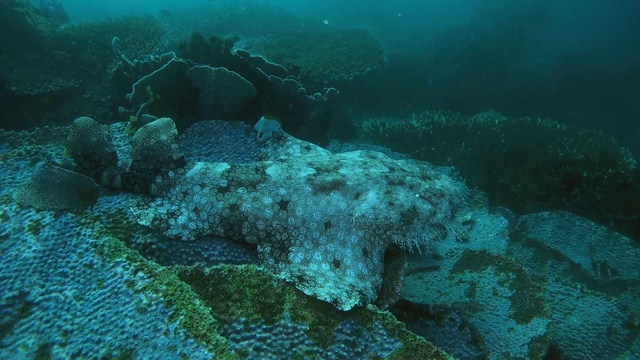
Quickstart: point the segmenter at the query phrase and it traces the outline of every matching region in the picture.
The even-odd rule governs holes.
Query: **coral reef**
[[[276,116],[281,119],[285,130],[303,139],[324,145],[328,144],[328,133],[336,117],[334,112],[338,105],[339,91],[332,87],[326,87],[320,92],[311,93],[308,86],[304,84],[297,78],[291,75],[285,67],[270,61],[261,56],[242,50],[235,50],[235,54],[245,62],[253,71],[253,78],[259,90],[258,99],[261,112]]]
[[[4,37],[0,40],[8,55],[0,58],[0,76],[3,94],[14,106],[0,109],[0,126],[6,129],[23,129],[45,124],[60,124],[82,115],[87,115],[107,120],[113,119],[114,114],[109,106],[109,70],[115,60],[108,45],[113,36],[121,37],[121,49],[131,56],[142,57],[156,50],[162,41],[163,29],[159,22],[151,16],[131,16],[92,23],[70,24],[63,27],[54,26],[49,20],[39,15],[36,9],[25,1],[9,2],[4,1],[0,6],[9,7],[0,12],[2,17],[8,16],[7,21],[2,20],[2,34],[21,34],[19,43],[13,45],[9,43],[18,37]],[[21,121],[12,121],[18,117]]]
[[[82,57],[77,60],[81,62],[82,70],[100,71],[103,76],[109,75],[101,70],[108,70],[108,66],[113,64],[113,57],[111,45],[113,37],[117,37],[119,41],[119,48],[122,53],[133,59],[144,58],[159,51],[164,40],[165,28],[155,17],[147,14],[133,16],[131,15],[108,19],[103,21],[82,23],[64,27],[58,36],[56,44],[72,54],[82,53]],[[96,64],[107,65],[106,69],[102,68],[84,69]],[[98,40],[99,44],[95,44]]]
[[[120,47],[120,39],[117,37],[112,37],[112,50],[119,62],[111,72],[110,85],[112,93],[111,96],[111,103],[114,108],[123,108],[132,105],[125,95],[130,93],[134,84],[143,77],[152,73],[164,66],[176,57],[175,53],[171,52],[167,52],[159,55],[149,55],[141,59],[131,59],[124,53]]]
[[[106,185],[112,182],[104,180],[113,178],[113,174],[118,173],[118,160],[117,155],[111,140],[110,130],[107,126],[100,124],[92,118],[83,116],[74,120],[69,132],[66,143],[66,151],[75,160],[75,170],[92,178],[102,185]]]
[[[192,28],[190,38],[173,48],[180,57],[170,52],[159,56],[143,58],[132,56],[121,45],[121,41],[115,37],[112,48],[121,63],[112,74],[112,108],[119,108],[122,112],[132,114],[132,133],[144,115],[172,117],[181,132],[196,120],[216,118],[228,120],[245,119],[257,120],[263,113],[278,117],[286,131],[299,138],[326,145],[329,141],[328,134],[337,116],[338,91],[325,83],[327,79],[346,79],[374,68],[382,62],[382,46],[364,30],[320,30],[315,39],[289,38],[290,43],[283,43],[274,46],[291,48],[297,40],[312,48],[295,50],[291,53],[305,52],[308,58],[305,64],[301,62],[276,64],[265,55],[246,46],[253,39],[230,30],[226,32],[210,32],[200,28],[194,33]],[[191,76],[191,82],[186,82],[181,70],[176,72],[175,64],[169,64],[170,60],[189,63],[189,68],[201,69],[206,65],[221,73],[226,70],[228,75],[236,73],[248,83],[235,81],[224,89],[218,81],[209,82],[205,90],[198,76]],[[270,13],[277,10],[250,3],[239,15],[238,9],[232,6],[224,17],[218,19],[219,13],[205,12],[209,18],[204,23],[222,26],[235,16],[245,17],[245,12],[264,11]],[[166,19],[173,31],[178,31],[180,24],[173,24],[172,19]],[[244,31],[248,34],[253,34],[254,19]],[[311,35],[319,30],[306,24]],[[223,35],[205,36],[203,32]],[[255,91],[251,91],[247,85],[251,85]],[[229,75],[227,79],[238,78]],[[196,18],[203,14],[193,14]],[[264,18],[264,13],[257,18]]]
[[[6,280],[0,298],[0,358],[125,358],[138,359],[165,358],[169,353],[178,358],[201,359],[258,359],[281,358],[283,354],[297,358],[331,359],[335,358],[446,359],[450,357],[419,337],[409,332],[387,312],[382,312],[372,307],[363,307],[347,313],[336,310],[329,304],[308,297],[267,271],[254,266],[189,266],[167,267],[146,259],[127,246],[144,238],[160,243],[168,240],[157,238],[135,223],[126,207],[136,195],[106,191],[93,208],[73,212],[36,211],[19,208],[9,195],[28,180],[29,172],[21,171],[32,163],[47,159],[63,162],[63,138],[53,129],[31,133],[1,133],[0,172],[16,175],[0,179],[0,277]],[[141,253],[150,253],[150,249],[140,248]],[[188,244],[173,242],[182,247]]]
[[[392,308],[393,314],[401,321],[407,324],[407,328],[411,331],[421,335],[444,350],[453,357],[460,360],[485,359],[490,358],[488,352],[483,349],[482,336],[473,325],[468,322],[463,315],[454,309],[440,304],[423,304],[402,300]]]
[[[326,303],[313,299],[308,299],[290,285],[284,285],[271,274],[254,266],[223,266],[214,268],[192,267],[177,268],[180,278],[194,289],[221,324],[223,329],[221,333],[228,339],[232,348],[242,356],[251,359],[278,358],[304,358],[331,359],[340,358],[429,359],[450,359],[447,355],[429,346],[408,332],[388,314],[372,307],[363,307],[347,313],[336,310]],[[275,282],[278,286],[263,286]]]
[[[255,132],[253,127],[243,122],[237,122],[215,121],[210,120],[208,121],[201,121],[193,125],[189,128],[180,136],[179,141],[180,147],[187,158],[194,162],[208,162],[247,163],[262,159],[261,154],[264,147],[257,141],[257,136],[246,136]]]
[[[385,62],[385,54],[382,44],[368,31],[361,29],[343,29],[325,25],[316,21],[297,17],[280,8],[264,3],[248,2],[241,5],[220,3],[214,8],[185,10],[181,15],[192,20],[190,24],[185,24],[176,16],[167,20],[176,33],[187,33],[194,30],[192,23],[200,24],[195,30],[203,34],[231,35],[235,44],[235,49],[243,49],[263,56],[273,62],[281,64],[304,83],[314,87],[316,91],[329,84],[345,81],[376,68]],[[191,49],[207,48],[209,46],[191,46]],[[218,48],[217,42],[213,42],[213,48]],[[200,38],[198,44],[204,45]]]
[[[469,183],[488,192],[494,202],[505,205],[517,212],[529,212],[550,209],[567,209],[614,227],[619,230],[634,236],[640,236],[640,228],[634,224],[640,215],[640,177],[637,173],[636,162],[628,149],[622,146],[613,138],[599,131],[583,129],[549,120],[529,118],[507,118],[495,112],[479,114],[470,118],[455,113],[425,112],[406,120],[392,120],[376,119],[363,123],[365,133],[375,142],[434,164],[455,166]]]
[[[260,54],[291,69],[303,81],[310,84],[322,84],[328,82],[342,82],[367,73],[381,65],[386,61],[382,44],[367,31],[362,29],[344,29],[318,30],[315,26],[300,34],[287,34],[281,37],[256,38],[240,41],[238,47]]]
[[[211,56],[204,59],[208,65],[199,65],[188,59],[181,59],[171,52],[144,60],[131,60],[120,50],[118,38],[113,38],[113,52],[121,62],[111,78],[114,89],[114,105],[122,103],[120,98],[126,98],[127,104],[122,109],[131,108],[131,132],[157,117],[170,117],[175,120],[179,131],[186,129],[195,121],[214,118],[228,120],[258,117],[265,113],[278,117],[286,130],[305,139],[324,144],[328,143],[328,134],[334,119],[333,112],[337,104],[339,92],[334,88],[324,88],[321,92],[309,93],[306,86],[288,72],[283,66],[268,61],[262,57],[240,49],[223,55],[212,50]],[[130,86],[127,96],[117,95],[117,89],[122,90]],[[227,64],[228,68],[216,65]]]
[[[258,264],[257,246],[244,246],[232,240],[206,236],[193,242],[180,242],[163,237],[138,225],[128,205],[141,200],[140,195],[104,190],[92,209],[53,212],[19,208],[10,195],[28,181],[30,165],[41,161],[64,164],[65,128],[45,128],[32,133],[0,132],[0,171],[14,175],[0,180],[0,274],[9,280],[7,290],[0,295],[1,357],[68,356],[91,356],[152,358],[168,351],[190,358],[225,356],[232,358],[277,358],[288,352],[300,358],[351,358],[372,357],[404,359],[443,359],[447,356],[413,334],[389,315],[367,305],[343,312],[325,302],[309,297],[264,269],[253,266],[220,266],[221,262]],[[485,199],[477,194],[457,217],[463,227],[457,235],[430,242],[427,254],[412,255],[405,271],[403,259],[392,260],[405,252],[385,253],[384,285],[377,295],[381,306],[398,297],[400,274],[406,274],[402,301],[389,309],[412,330],[460,359],[569,357],[576,358],[637,358],[640,351],[638,336],[638,250],[632,241],[578,216],[563,212],[543,212],[520,217],[501,209],[487,209]],[[284,147],[275,142],[258,143],[248,124],[209,121],[197,124],[178,138],[189,161],[255,162],[270,159],[281,162],[302,151],[310,152],[295,141]],[[113,124],[109,133],[120,162],[126,162],[122,147],[130,142],[124,124]]]
[[[233,52],[234,47],[239,38],[234,36],[227,37],[211,36],[206,37],[199,32],[192,32],[188,41],[185,40],[178,45],[177,53],[181,58],[189,59],[195,63],[205,65],[216,67],[223,67],[238,72],[238,65],[237,58]]]
[[[125,190],[137,193],[147,193],[150,187],[157,176],[181,168],[185,165],[185,160],[178,144],[178,133],[173,121],[168,118],[161,118],[144,125],[131,136],[123,123],[108,126],[99,124],[94,120],[88,117],[82,117],[75,120],[71,126],[67,140],[65,144],[66,153],[72,157],[75,162],[69,166],[75,170],[93,178],[101,185],[121,190]]]
[[[204,65],[197,65],[190,68],[187,72],[187,76],[191,81],[200,91],[199,97],[198,111],[199,115],[206,118],[225,119],[235,116],[257,93],[252,84],[236,72],[230,71],[223,67],[212,67]]]
[[[17,56],[24,52],[30,52],[39,51],[46,47],[46,45],[50,38],[56,31],[57,27],[55,23],[40,13],[36,7],[26,0],[1,0],[0,5],[0,44],[2,44],[3,51],[14,56]],[[21,36],[14,36],[19,33]]]
[[[491,212],[479,198],[467,213],[460,214],[466,233],[463,241],[450,237],[433,243],[427,256],[411,258],[404,287],[404,297],[413,303],[403,301],[390,310],[411,329],[459,359],[549,358],[555,353],[555,358],[636,358],[640,353],[640,340],[637,320],[640,309],[637,304],[640,275],[635,264],[640,253],[632,240],[578,216],[565,212],[544,212],[517,217],[501,208]]]
[[[130,89],[126,97],[133,108],[138,120],[145,114],[152,115],[156,117],[169,117],[177,119],[176,124],[179,130],[186,129],[193,119],[185,114],[192,114],[196,112],[198,97],[198,90],[187,76],[187,72],[192,65],[190,62],[173,56],[170,60],[154,71],[137,79]]]

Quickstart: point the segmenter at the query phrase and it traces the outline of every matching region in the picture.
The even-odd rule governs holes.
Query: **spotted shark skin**
[[[357,151],[345,153],[333,153],[309,143],[293,138],[281,130],[274,133],[261,150],[263,161],[247,163],[217,163],[197,162],[161,177],[151,186],[150,196],[140,198],[132,204],[131,209],[140,224],[156,229],[173,238],[190,242],[206,235],[216,235],[256,244],[264,266],[309,295],[331,303],[339,309],[344,310],[374,302],[382,285],[385,252],[392,243],[410,251],[426,246],[428,242],[457,229],[456,211],[463,205],[466,191],[463,184],[436,170],[429,164],[412,160],[395,160],[375,151]]]

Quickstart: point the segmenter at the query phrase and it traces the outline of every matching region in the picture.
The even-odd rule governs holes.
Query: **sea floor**
[[[46,211],[18,206],[12,195],[27,182],[34,166],[41,161],[65,162],[65,127],[30,132],[5,132],[0,135],[0,294],[0,358],[65,358],[208,359],[213,357],[262,359],[301,358],[336,359],[371,358],[406,358],[411,353],[427,358],[447,358],[421,336],[458,359],[553,358],[558,354],[577,359],[640,359],[640,249],[629,239],[581,217],[562,211],[517,215],[505,209],[489,208],[482,194],[474,191],[466,209],[459,214],[464,236],[451,236],[432,243],[425,254],[412,254],[404,283],[403,299],[387,313],[370,306],[342,312],[321,301],[310,298],[261,269],[254,247],[211,237],[190,244],[169,239],[137,224],[128,208],[134,195],[103,188],[94,207],[67,211]],[[371,145],[342,144],[341,150]]]

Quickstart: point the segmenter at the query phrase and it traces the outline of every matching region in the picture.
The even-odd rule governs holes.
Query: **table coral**
[[[199,115],[214,118],[228,118],[234,115],[250,101],[257,94],[253,85],[239,74],[222,67],[212,67],[204,65],[195,65],[187,71],[187,76],[196,87],[200,90],[199,105]],[[225,96],[220,96],[222,91]]]

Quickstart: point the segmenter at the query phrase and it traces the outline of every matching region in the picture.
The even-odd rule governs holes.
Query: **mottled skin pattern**
[[[384,253],[392,242],[406,249],[414,249],[456,227],[454,217],[464,198],[461,184],[434,170],[428,164],[406,160],[393,160],[378,152],[362,151],[334,154],[308,143],[297,140],[280,131],[270,139],[263,150],[264,157],[274,160],[243,164],[211,163],[191,163],[184,170],[172,173],[157,182],[150,190],[153,196],[133,204],[132,209],[140,224],[161,230],[166,235],[184,240],[193,240],[201,236],[213,234],[257,244],[264,266],[297,286],[304,293],[329,302],[343,310],[375,301],[382,282]]]

